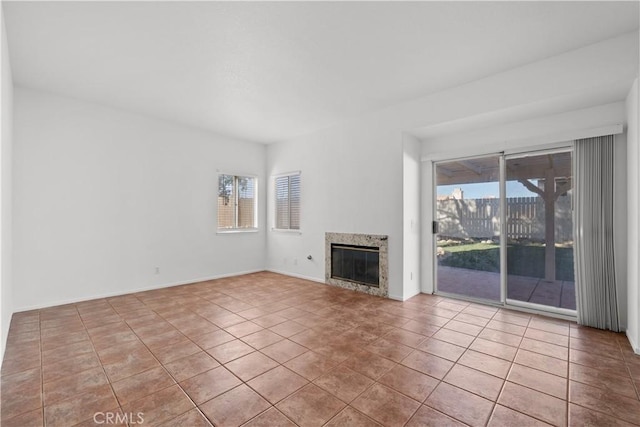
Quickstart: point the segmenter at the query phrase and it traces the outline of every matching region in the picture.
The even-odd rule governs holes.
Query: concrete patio
[[[515,300],[574,310],[576,309],[575,288],[575,283],[571,281],[547,281],[542,278],[508,275],[507,298]],[[438,290],[443,292],[496,301],[500,301],[500,274],[491,272],[443,266],[438,266]]]

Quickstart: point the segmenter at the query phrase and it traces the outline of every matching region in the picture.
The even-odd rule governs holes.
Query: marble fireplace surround
[[[325,280],[327,284],[361,292],[377,296],[388,297],[388,235],[380,235],[343,233],[325,232]],[[379,287],[369,286],[362,284],[336,279],[331,277],[331,268],[332,264],[331,255],[331,244],[340,244],[356,246],[360,246],[375,247],[379,248]]]

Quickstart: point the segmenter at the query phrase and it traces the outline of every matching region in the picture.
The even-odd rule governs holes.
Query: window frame
[[[242,173],[230,173],[221,171],[217,171],[217,178],[218,188],[216,198],[216,234],[252,233],[259,232],[259,223],[258,221],[259,215],[258,211],[259,207],[259,190],[259,181],[257,175]],[[235,210],[234,221],[234,226],[229,228],[220,228],[219,224],[220,216],[218,205],[220,178],[225,175],[233,177],[234,199]],[[244,228],[238,226],[239,211],[238,210],[238,201],[240,192],[237,189],[239,178],[248,178],[253,180],[254,191],[253,212],[253,226]]]
[[[291,228],[291,205],[289,201],[289,215],[288,228],[282,228],[278,227],[277,190],[277,181],[279,178],[288,177],[289,179],[287,200],[291,200],[291,193],[290,180],[292,176],[297,176],[300,184],[299,193],[300,194],[299,198],[301,199],[301,171],[293,171],[285,173],[277,174],[272,176],[272,187],[274,192],[273,201],[274,205],[273,214],[273,220],[272,231],[286,233],[297,234],[301,234],[302,227],[301,222],[301,202],[298,211],[298,221],[299,225],[298,228]]]

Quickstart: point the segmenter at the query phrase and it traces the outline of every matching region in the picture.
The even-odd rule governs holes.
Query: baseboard
[[[633,339],[629,334],[629,331],[627,330],[625,334],[627,337],[635,354],[636,354],[640,355],[640,347],[637,342],[636,343]]]
[[[295,273],[287,272],[275,269],[270,269],[268,268],[264,271],[268,271],[274,273],[283,275],[297,278],[311,281],[319,283],[326,284],[324,278],[320,279],[314,277],[308,276],[303,275]]]
[[[302,279],[316,282],[326,284],[325,280],[312,277],[284,271],[273,269],[265,269],[267,271],[288,276]],[[412,297],[421,293],[420,290],[416,290],[413,294],[405,298],[404,296],[393,295],[389,294],[387,298],[399,301],[404,301]]]
[[[413,297],[422,293],[420,289],[420,288],[416,289],[415,289],[409,294],[405,297],[405,300],[407,300]]]
[[[175,282],[161,284],[145,287],[107,293],[99,294],[91,296],[61,300],[46,304],[38,304],[31,306],[26,306],[15,309],[14,313],[41,309],[63,305],[71,304],[105,298],[109,298],[141,292],[177,286],[192,284],[207,281],[255,273],[265,271],[264,269],[258,269],[254,270],[250,270],[198,278]]]
[[[0,367],[1,367],[4,360],[4,355],[6,347],[6,338],[8,338],[9,337],[0,336]]]
[[[419,290],[415,290],[410,294],[401,296],[389,294],[387,298],[399,301],[405,301],[421,293],[421,291]]]

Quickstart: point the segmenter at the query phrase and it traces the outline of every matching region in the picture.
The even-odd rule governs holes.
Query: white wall
[[[0,362],[2,361],[11,318],[13,312],[12,279],[12,150],[13,142],[12,138],[13,114],[13,86],[11,68],[2,7],[0,4],[1,38],[1,47],[2,51],[0,64],[1,78],[0,96],[1,100],[0,112],[1,122],[0,126],[1,130],[0,163],[1,167],[0,182],[0,239],[1,243],[0,251]]]
[[[14,93],[14,301],[15,311],[149,288],[263,269],[265,244],[264,214],[260,218],[260,231],[255,233],[216,234],[216,212],[217,172],[251,174],[259,177],[260,212],[264,213],[265,175],[265,149],[263,145],[244,142],[114,109],[18,87]],[[157,266],[161,274],[154,274]]]
[[[627,295],[628,291],[627,280],[628,259],[627,200],[627,133],[615,134],[614,151],[614,193],[613,197],[614,209],[614,237],[615,274],[616,274],[618,312],[621,330],[626,330],[628,321],[628,300]]]
[[[341,128],[318,133],[302,138],[302,142],[287,144],[275,144],[268,147],[268,176],[296,170],[301,170],[301,229],[299,234],[269,231],[267,242],[267,267],[272,270],[309,278],[324,282],[324,232],[333,232],[380,234],[389,235],[389,294],[396,298],[402,298],[402,222],[396,220],[402,211],[402,154],[400,134],[393,132],[380,132],[355,128]],[[268,198],[269,226],[273,226],[273,189],[270,185]],[[312,261],[306,259],[306,255],[312,255]]]
[[[433,177],[433,163],[430,161],[422,161],[421,166],[421,189],[420,193],[421,211],[421,266],[421,291],[428,294],[435,292],[434,279],[435,257],[435,243],[433,239],[432,226],[434,219],[434,207],[433,202],[434,198]]]
[[[626,54],[637,38],[636,32],[374,113],[307,135],[268,146],[265,166],[265,148],[144,117],[25,89],[15,90],[14,210],[14,298],[16,310],[241,272],[264,268],[323,281],[324,277],[324,235],[325,231],[389,234],[390,296],[403,300],[416,290],[405,279],[409,265],[404,262],[405,242],[405,212],[415,211],[415,206],[406,209],[404,188],[406,148],[402,131],[500,111],[519,111],[532,104],[542,108],[564,108],[618,87],[637,71],[637,59]],[[215,171],[253,173],[261,177],[261,196],[266,194],[271,205],[272,189],[265,180],[273,174],[302,170],[302,233],[271,232],[271,210],[265,223],[265,200],[262,196],[261,232],[241,235],[215,235]],[[429,289],[430,272],[420,276],[422,290]],[[588,69],[595,57],[605,65],[597,70]],[[162,273],[153,274],[157,265]]]
[[[640,269],[638,262],[640,258],[640,236],[639,232],[640,222],[639,204],[640,198],[640,178],[638,172],[640,165],[640,138],[638,133],[639,97],[638,79],[636,79],[626,99],[627,123],[627,211],[627,244],[628,252],[627,279],[627,329],[626,333],[636,353],[640,354],[640,293],[639,289]]]
[[[267,268],[288,274],[324,281],[324,233],[328,231],[385,234],[389,236],[389,291],[392,298],[405,298],[413,294],[410,288],[405,289],[403,254],[404,225],[403,204],[403,132],[446,123],[455,128],[460,119],[477,118],[481,122],[487,117],[495,118],[535,117],[618,100],[621,87],[628,88],[637,74],[638,64],[637,43],[638,33],[634,32],[502,73],[353,119],[320,131],[270,145],[267,150],[267,175],[297,170],[302,171],[302,229],[300,234],[288,234],[269,231],[267,237]],[[422,272],[420,288],[424,291],[430,289],[431,271]],[[429,256],[430,250],[422,244],[423,258]],[[270,226],[273,207],[270,199],[268,207]],[[429,209],[422,204],[423,222]],[[624,106],[610,109],[624,112]],[[308,253],[314,257],[312,261],[305,260]],[[429,175],[428,169],[422,167],[423,175]],[[592,67],[593,61],[598,61],[599,67]],[[423,225],[422,236],[427,232]]]
[[[623,124],[626,120],[625,102],[619,101],[596,106],[535,117],[525,120],[517,121],[495,126],[487,126],[471,131],[446,134],[423,139],[423,157],[441,159],[453,155],[459,157],[488,153],[497,153],[503,151],[550,144],[560,141],[570,141],[574,139],[587,137],[593,133],[598,133],[601,129]]]
[[[403,279],[404,299],[408,298],[421,292],[420,266],[421,258],[421,207],[420,203],[421,181],[421,145],[419,140],[412,135],[404,134],[403,139]]]

